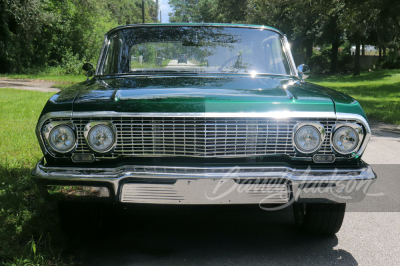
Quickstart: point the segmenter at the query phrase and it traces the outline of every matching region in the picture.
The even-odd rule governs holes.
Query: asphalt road
[[[167,68],[184,68],[188,69],[186,68],[196,67],[197,65],[192,62],[188,60],[187,63],[178,63],[178,60],[174,59],[172,60],[170,60],[170,61],[166,67]]]
[[[397,154],[400,150],[400,131],[398,127],[373,121],[373,136],[365,154],[365,160],[372,165],[379,178],[371,189],[369,194],[384,194],[380,196],[372,196],[359,203],[348,204],[343,226],[339,233],[332,237],[313,237],[300,234],[294,229],[294,220],[290,209],[273,212],[264,211],[255,206],[178,206],[174,207],[156,206],[127,206],[125,210],[120,210],[113,216],[111,225],[93,235],[83,236],[76,259],[86,265],[256,265],[400,265],[400,158]]]

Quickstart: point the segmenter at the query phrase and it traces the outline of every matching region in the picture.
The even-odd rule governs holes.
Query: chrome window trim
[[[286,36],[278,30],[270,27],[267,28],[263,25],[258,26],[252,25],[242,25],[244,26],[236,25],[216,25],[205,23],[204,24],[184,25],[174,25],[168,24],[162,25],[158,24],[154,25],[150,24],[142,24],[126,25],[115,28],[106,33],[98,62],[97,67],[95,74],[97,76],[103,76],[103,72],[105,57],[107,54],[109,46],[108,40],[110,35],[117,31],[132,28],[162,27],[220,27],[241,28],[245,28],[263,30],[268,30],[276,33],[280,35],[281,39],[282,47],[286,56],[290,69],[291,75],[278,75],[283,76],[296,77],[300,79],[291,51],[289,43]],[[265,73],[260,74],[263,75],[276,75],[278,74]],[[116,75],[130,74],[128,73],[117,73]],[[225,73],[216,73],[219,74],[227,74]]]
[[[275,32],[282,36],[286,36],[283,33],[278,30],[274,28],[263,25],[241,25],[227,24],[199,23],[191,23],[191,26],[188,22],[186,25],[178,24],[154,24],[151,23],[147,24],[132,24],[120,26],[113,29],[112,29],[106,33],[107,36],[117,31],[132,28],[137,28],[158,27],[219,27],[240,28],[245,28],[263,30],[267,30]]]
[[[294,59],[291,52],[290,45],[288,41],[286,36],[284,36],[283,39],[284,42],[282,46],[283,46],[285,54],[286,54],[286,59],[290,62],[288,62],[291,68],[292,77],[293,76],[295,76],[299,78],[300,80],[300,77],[297,70],[294,60]]]
[[[44,154],[48,153],[47,149],[44,144],[41,132],[41,128],[46,121],[50,119],[63,119],[82,118],[111,117],[191,117],[254,117],[259,118],[261,117],[278,119],[297,118],[308,118],[313,119],[318,118],[323,119],[327,119],[331,118],[339,120],[354,120],[357,122],[362,124],[364,129],[364,138],[358,152],[351,157],[345,158],[346,159],[357,158],[363,154],[370,138],[371,134],[371,129],[366,119],[362,116],[358,114],[348,113],[320,112],[279,112],[249,113],[191,113],[141,113],[117,112],[111,111],[81,112],[63,111],[61,112],[50,112],[45,114],[40,118],[36,128],[36,132],[41,147]],[[296,157],[296,160],[301,160],[301,157]],[[339,157],[336,157],[336,160],[343,159]],[[307,158],[302,158],[309,160],[308,156]]]
[[[297,123],[293,129],[292,141],[293,145],[294,146],[296,151],[301,154],[308,154],[306,155],[312,154],[318,151],[321,147],[325,139],[326,134],[324,126],[321,123],[317,122],[299,122],[301,123]],[[318,130],[320,134],[320,138],[318,146],[314,149],[308,152],[305,152],[303,151],[298,147],[297,146],[295,139],[297,132],[300,128],[304,127],[305,126],[310,126],[314,127]]]
[[[109,74],[103,75],[101,72],[100,74],[96,74],[96,78],[100,80],[112,78],[124,78],[128,77],[145,78],[149,77],[156,78],[176,78],[186,76],[190,76],[194,74],[183,73],[179,74],[173,73],[169,74],[163,73],[154,73],[150,74],[146,73],[125,73]],[[226,77],[233,76],[251,76],[251,73],[231,73],[211,72],[205,73],[197,73],[195,77],[211,77],[228,76]],[[255,78],[266,76],[271,76],[286,77],[291,78],[296,77],[300,79],[298,76],[280,74],[266,73],[257,73]],[[294,81],[295,83],[299,81]]]
[[[103,58],[103,57],[105,53],[108,48],[107,41],[108,43],[108,37],[109,36],[105,35],[101,50],[100,55],[98,60],[97,65],[95,72],[95,76],[102,74],[102,70],[100,73],[100,66],[102,66]]]
[[[91,121],[91,122],[85,125],[84,130],[83,132],[86,143],[88,146],[92,151],[100,154],[104,154],[109,152],[113,150],[115,147],[117,143],[117,135],[116,133],[117,131],[114,125],[109,121]],[[113,133],[114,137],[114,139],[113,143],[110,148],[104,151],[99,151],[95,149],[91,146],[89,141],[88,139],[90,130],[98,125],[103,125],[109,127]]]
[[[341,155],[346,155],[351,154],[357,151],[358,151],[359,148],[364,138],[364,133],[362,128],[360,125],[353,123],[337,122],[332,128],[332,132],[330,138],[330,142],[332,150]],[[333,140],[334,136],[335,135],[337,130],[341,128],[342,127],[348,127],[352,128],[356,131],[358,139],[358,143],[354,149],[349,152],[345,153],[344,153],[340,151],[336,148]]]

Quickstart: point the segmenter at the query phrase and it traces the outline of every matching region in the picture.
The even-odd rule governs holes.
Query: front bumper
[[[134,203],[171,204],[285,204],[293,202],[334,202],[339,203],[358,202],[364,199],[370,186],[374,183],[377,177],[370,166],[365,163],[353,168],[303,168],[260,166],[262,167],[191,167],[145,166],[129,165],[116,168],[98,168],[52,167],[45,166],[42,159],[31,173],[40,187],[53,186],[74,186],[99,187],[107,190],[106,196],[107,200],[117,202]]]

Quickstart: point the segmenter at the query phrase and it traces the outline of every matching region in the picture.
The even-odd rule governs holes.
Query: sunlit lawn
[[[351,75],[325,76],[310,77],[307,81],[337,90],[347,94],[358,100],[369,118],[372,118],[389,123],[400,124],[400,70],[376,70],[378,71],[367,72],[355,77]]]

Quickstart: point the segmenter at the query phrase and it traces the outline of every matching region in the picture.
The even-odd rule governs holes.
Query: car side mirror
[[[94,71],[95,69],[93,65],[94,64],[87,62],[89,63],[85,63],[82,67],[82,71],[83,69],[86,73],[87,80],[89,83],[89,78],[93,76],[95,71]]]
[[[310,73],[310,69],[307,65],[303,64],[302,64],[297,67],[297,68],[299,75],[299,77],[303,80],[304,80],[309,77]]]

